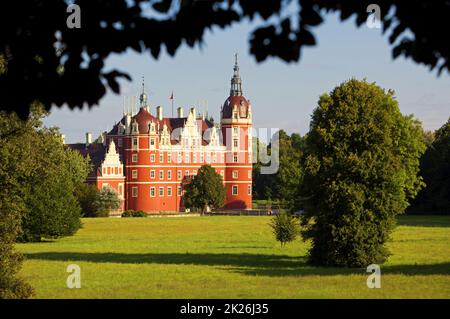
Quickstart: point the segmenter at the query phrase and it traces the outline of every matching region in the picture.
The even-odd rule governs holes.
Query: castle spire
[[[235,53],[235,64],[233,69],[234,71],[233,76],[231,80],[231,83],[230,96],[241,96],[243,95],[242,88],[242,84],[241,79],[239,73],[239,68],[238,64],[237,53]]]
[[[142,76],[142,93],[140,95],[140,107],[142,108],[146,108],[148,106],[147,101],[147,96],[144,91],[145,91],[144,80],[144,76]]]

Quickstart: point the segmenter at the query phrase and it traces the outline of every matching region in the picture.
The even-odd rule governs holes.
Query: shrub
[[[93,203],[95,210],[94,217],[108,217],[110,210],[120,208],[120,200],[117,193],[114,189],[109,187],[105,187],[97,194],[96,198]]]
[[[270,224],[274,234],[277,241],[279,241],[282,247],[288,242],[294,241],[299,233],[299,226],[298,219],[294,216],[285,212],[287,211],[280,210],[279,213],[274,216]]]
[[[121,216],[124,217],[147,217],[147,213],[143,211],[139,210],[140,211],[130,210],[126,210],[128,211],[124,211]]]

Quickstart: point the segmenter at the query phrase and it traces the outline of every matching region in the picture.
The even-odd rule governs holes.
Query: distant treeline
[[[420,173],[425,185],[412,202],[410,206],[406,211],[407,214],[450,214],[450,118],[442,127],[435,131],[424,131],[424,142],[427,148],[420,161]],[[287,134],[283,129],[277,133],[279,140],[279,171],[275,174],[261,175],[261,163],[256,163],[253,167],[253,199],[266,199],[283,207],[290,209],[297,207],[301,200],[298,191],[302,182],[303,170],[300,162],[306,146],[304,137],[297,133]],[[267,153],[271,155],[271,142],[267,145],[261,144],[268,149]]]

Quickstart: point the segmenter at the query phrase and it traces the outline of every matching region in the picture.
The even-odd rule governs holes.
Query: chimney
[[[101,139],[103,146],[106,146],[106,137],[107,133],[105,130],[103,133],[102,131],[101,138]]]
[[[61,139],[63,144],[65,144],[65,134],[61,134]]]
[[[177,114],[178,118],[182,118],[183,116],[183,107],[178,107],[177,110]]]
[[[92,133],[88,132],[86,134],[86,147],[90,145],[92,142]]]
[[[164,119],[163,118],[162,110],[162,106],[158,106],[156,109],[157,113],[157,118],[160,120]]]

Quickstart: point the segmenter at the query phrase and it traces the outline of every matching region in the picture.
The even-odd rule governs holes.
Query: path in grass
[[[440,216],[427,217],[405,216],[400,219],[400,225],[394,233],[394,241],[388,244],[393,254],[388,263],[382,266],[382,289],[369,289],[366,284],[367,274],[364,269],[345,269],[312,267],[304,263],[308,245],[300,240],[281,248],[274,240],[269,225],[269,217],[231,216],[218,217],[207,216],[187,218],[113,218],[83,219],[84,227],[75,236],[44,243],[17,244],[18,250],[25,254],[26,260],[20,275],[34,286],[37,298],[433,298],[450,298],[450,217]],[[67,289],[66,284],[66,266],[73,262],[81,267],[81,289]]]

